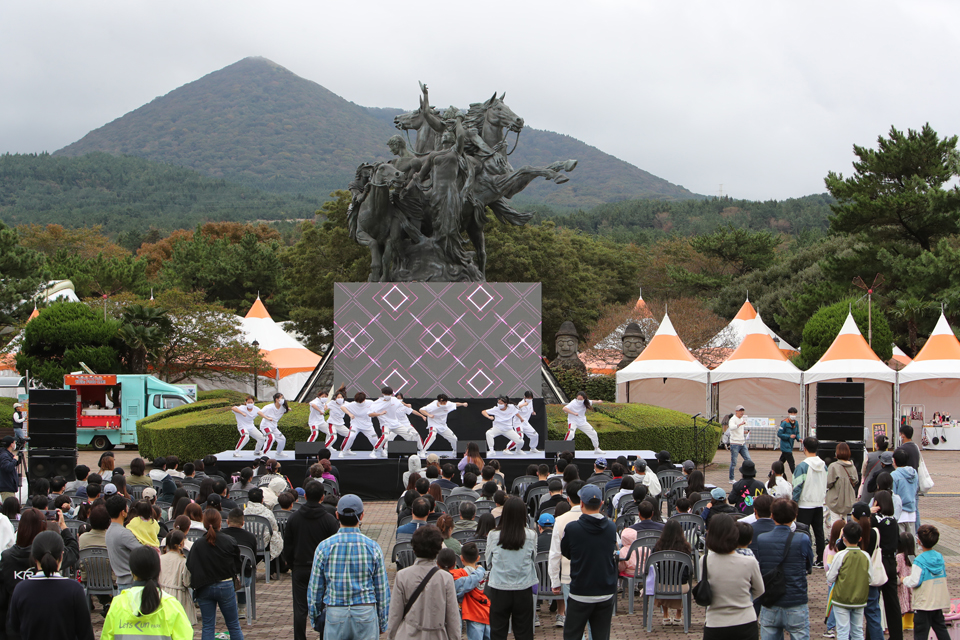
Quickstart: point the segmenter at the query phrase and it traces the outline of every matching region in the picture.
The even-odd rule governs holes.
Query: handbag
[[[879,587],[887,583],[888,577],[882,562],[879,540],[879,531],[877,534],[877,543],[871,555],[870,562],[870,579],[869,586],[874,587]]]
[[[707,556],[710,552],[706,552],[704,556],[703,567],[703,574],[700,581],[692,588],[692,594],[695,602],[699,605],[705,607],[709,606],[712,601],[712,591],[708,579]]]
[[[925,493],[931,489],[932,489],[935,484],[928,470],[921,455],[920,459],[920,463],[918,467],[918,485],[921,493]]]
[[[791,531],[787,538],[782,558],[779,564],[770,571],[762,575],[764,586],[764,594],[760,597],[761,605],[768,607],[772,607],[785,595],[786,591],[785,577],[783,570],[783,566],[791,547],[793,537],[795,532]]]
[[[439,567],[433,567],[424,577],[405,605],[401,619],[402,622],[422,593],[430,579],[439,571]]]

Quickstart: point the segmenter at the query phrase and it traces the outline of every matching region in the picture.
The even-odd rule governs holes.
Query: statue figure
[[[557,332],[555,345],[557,353],[555,360],[549,366],[554,369],[560,368],[567,369],[574,369],[586,373],[586,365],[578,358],[579,335],[575,326],[571,321],[564,321]]]
[[[429,104],[428,88],[422,82],[419,109],[396,116],[393,122],[400,131],[416,130],[417,138],[411,151],[403,137],[395,135],[387,142],[395,158],[389,163],[403,178],[386,182],[387,193],[378,192],[376,205],[365,205],[375,189],[385,188],[382,183],[372,186],[377,165],[365,163],[358,168],[356,178],[349,187],[354,196],[348,215],[351,237],[372,248],[371,281],[381,281],[388,276],[401,281],[485,281],[486,254],[484,233],[487,206],[503,224],[525,225],[533,215],[515,210],[508,201],[539,176],[561,185],[570,179],[564,174],[575,169],[577,160],[562,160],[543,167],[525,166],[515,170],[510,164],[506,134],[516,133],[515,149],[525,122],[504,103],[505,95],[494,95],[484,102],[471,104],[466,113],[452,106],[442,114]],[[475,251],[465,251],[462,233],[466,233]],[[362,226],[359,219],[362,210],[368,213],[364,221],[375,228]]]
[[[621,370],[631,363],[640,355],[646,344],[646,338],[643,333],[641,328],[636,322],[632,322],[627,325],[621,338],[623,359],[618,363],[617,369]]]

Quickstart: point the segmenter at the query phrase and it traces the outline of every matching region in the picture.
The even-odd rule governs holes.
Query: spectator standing
[[[312,481],[307,483],[305,490],[306,503],[290,517],[284,531],[284,557],[291,570],[294,617],[294,640],[306,640],[307,602],[307,592],[314,552],[320,542],[337,533],[339,526],[335,517],[319,506],[324,496],[324,489],[320,482]]]
[[[779,564],[782,568],[786,588],[783,596],[770,606],[764,605],[760,612],[761,635],[764,639],[782,636],[784,631],[789,632],[792,640],[807,640],[809,636],[809,618],[807,588],[807,576],[813,568],[813,553],[809,538],[805,535],[796,535],[790,528],[796,518],[797,506],[792,500],[782,498],[774,501],[771,510],[773,520],[776,525],[772,531],[757,536],[758,559],[762,576],[771,573]]]
[[[916,534],[918,484],[918,477],[916,469],[909,464],[909,454],[907,449],[900,447],[893,454],[894,470],[890,475],[893,481],[893,491],[902,501],[901,514],[898,521],[901,530],[912,534]]]
[[[741,479],[735,483],[731,490],[730,496],[730,500],[738,512],[748,515],[753,514],[753,505],[754,501],[757,497],[766,493],[766,487],[760,482],[756,480],[757,473],[755,464],[750,460],[745,460],[740,467]]]
[[[205,536],[194,541],[186,563],[191,576],[191,586],[194,590],[194,596],[200,609],[202,622],[202,640],[214,640],[217,608],[219,607],[232,640],[244,640],[239,621],[237,601],[232,578],[239,573],[241,562],[239,548],[233,538],[220,532],[222,521],[221,513],[215,509],[207,509],[203,515],[203,525],[207,532]]]
[[[920,450],[917,444],[911,440],[915,432],[912,426],[908,424],[904,424],[899,427],[899,433],[901,441],[901,445],[895,451],[903,450],[908,457],[904,466],[909,466],[917,470],[919,467],[921,456]]]
[[[478,566],[479,552],[476,543],[469,542],[463,545],[461,559],[464,565],[464,569],[452,569],[451,574],[454,578],[458,593],[463,593],[462,608],[462,617],[466,632],[467,640],[490,640],[489,614],[490,610],[489,600],[481,588],[477,587],[468,591],[466,587],[466,579],[474,578],[480,575],[480,580],[484,580],[485,574],[483,567]]]
[[[590,628],[590,637],[594,640],[607,640],[610,636],[610,629],[617,591],[617,565],[615,558],[617,538],[615,525],[600,513],[603,502],[602,492],[595,485],[585,485],[579,492],[582,514],[577,520],[567,525],[560,545],[562,555],[570,560],[571,570],[571,579],[564,630],[564,640],[576,640],[582,637],[588,623]],[[554,587],[555,594],[561,590]]]
[[[855,522],[850,522],[843,528],[843,541],[845,548],[837,553],[827,574],[827,581],[833,590],[831,600],[837,625],[837,640],[863,640],[863,612],[868,600],[870,576],[870,558],[858,545],[861,535],[861,526]]]
[[[943,556],[934,549],[939,540],[939,530],[935,527],[929,524],[919,527],[916,536],[920,543],[922,551],[913,561],[910,575],[903,580],[903,584],[912,590],[912,605],[914,612],[914,639],[927,639],[932,628],[938,640],[949,640],[950,636],[946,626],[942,609],[950,606],[950,599]]]
[[[889,490],[873,494],[876,504],[870,508],[872,528],[878,531],[882,562],[887,576],[887,582],[879,588],[883,598],[884,608],[891,640],[903,640],[901,602],[898,591],[899,576],[896,556],[898,549],[900,537],[899,527],[895,519],[892,499]],[[857,508],[861,505],[855,505],[854,513],[855,517],[861,515]]]
[[[560,544],[566,528],[569,523],[574,522],[583,514],[578,493],[585,484],[580,480],[572,480],[567,486],[568,500],[571,507],[569,511],[555,517],[554,531],[551,540],[548,569],[551,581],[551,586],[555,593],[559,587],[564,597],[563,601],[565,605],[569,596],[570,574],[570,562],[568,558],[563,557]],[[556,626],[563,626],[565,622],[565,614],[558,614],[556,621]]]
[[[2,446],[2,451],[0,451],[0,500],[5,500],[10,497],[16,497],[20,488],[20,484],[17,472],[17,461],[13,453],[16,447],[15,439],[11,436],[5,436],[0,443]]]
[[[823,511],[827,482],[827,473],[824,461],[816,455],[820,443],[815,437],[807,437],[802,441],[805,459],[798,464],[793,477],[793,501],[797,502],[799,507],[797,521],[809,525],[816,541],[816,559],[815,566],[822,566],[824,548]]]
[[[180,604],[189,623],[192,627],[197,622],[197,613],[193,598],[189,592],[191,581],[190,573],[186,566],[186,559],[183,554],[184,534],[177,529],[168,534],[165,540],[165,553],[160,556],[160,565],[158,582],[163,592],[175,598]]]
[[[732,485],[735,481],[734,474],[738,455],[745,461],[751,460],[746,442],[746,439],[749,432],[746,429],[747,419],[745,415],[745,407],[742,405],[738,405],[733,416],[728,420],[726,431],[729,437],[730,457],[729,476],[729,480]]]
[[[111,522],[105,535],[106,544],[111,567],[116,577],[118,591],[122,592],[132,586],[132,579],[129,562],[130,554],[142,545],[133,533],[123,525],[128,514],[126,499],[119,495],[113,495],[107,499],[106,506]]]
[[[490,623],[492,640],[506,640],[511,621],[515,640],[532,640],[534,631],[533,587],[537,582],[535,563],[537,551],[536,533],[527,528],[527,511],[524,503],[519,497],[510,497],[505,503],[499,526],[487,535],[486,563],[490,570],[487,583],[487,593],[490,599]]]
[[[363,503],[356,495],[348,494],[341,497],[337,505],[337,515],[341,528],[337,533],[320,542],[314,555],[307,593],[308,618],[312,627],[321,611],[326,610],[324,639],[335,640],[369,640],[386,631],[389,612],[390,591],[382,551],[377,543],[358,531],[363,518]]]
[[[712,594],[712,601],[706,609],[706,617],[703,640],[726,640],[734,637],[740,640],[758,640],[757,618],[753,602],[763,594],[764,586],[759,564],[755,558],[737,553],[739,530],[732,516],[722,513],[715,516],[706,539],[707,552],[701,560],[700,575],[709,582]]]
[[[914,629],[914,618],[912,604],[912,590],[903,583],[904,579],[910,576],[912,569],[912,562],[910,558],[916,556],[914,537],[907,533],[900,532],[897,553],[898,595],[902,618],[902,627],[904,631]]]
[[[748,523],[752,525],[752,540],[749,548],[753,551],[755,557],[759,558],[758,538],[761,534],[768,533],[776,527],[776,523],[772,517],[772,507],[775,499],[770,495],[764,495],[757,498],[754,504],[754,520]],[[746,518],[740,521],[746,522]]]
[[[779,460],[781,464],[785,463],[790,466],[791,474],[795,471],[795,462],[793,452],[795,445],[798,441],[800,436],[799,429],[799,425],[797,421],[797,409],[794,407],[789,407],[787,418],[781,422],[777,432],[779,443],[779,449],[781,453]]]
[[[861,471],[861,484],[859,492],[859,500],[865,502],[869,503],[873,496],[874,491],[869,491],[867,487],[867,481],[880,466],[880,456],[888,450],[889,444],[886,435],[878,435],[875,440],[875,447],[874,451],[869,452],[864,459]]]
[[[856,491],[858,487],[858,481],[855,467],[851,460],[851,451],[847,443],[841,442],[836,445],[836,461],[829,465],[827,473],[827,489],[825,495],[824,531],[828,531],[836,520],[845,520],[850,514],[856,499]]]
[[[416,531],[410,541],[417,559],[413,565],[397,572],[392,594],[388,627],[388,639],[458,640],[461,636],[461,621],[453,576],[447,571],[438,569],[436,562],[437,556],[443,547],[443,537],[435,526],[426,526]],[[419,588],[420,592],[415,601],[411,601],[413,595]]]

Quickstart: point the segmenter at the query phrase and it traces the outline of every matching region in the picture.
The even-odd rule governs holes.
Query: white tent
[[[960,342],[942,313],[936,326],[921,350],[911,362],[899,372],[900,389],[899,394],[900,405],[923,405],[925,422],[929,423],[934,412],[946,413],[955,419],[960,417]]]
[[[694,414],[709,411],[709,371],[690,352],[677,335],[669,316],[665,315],[654,337],[636,360],[616,374],[618,402],[636,402],[654,405]]]
[[[818,362],[805,372],[803,380],[805,386],[829,381],[840,382],[850,380],[865,383],[865,441],[870,442],[872,437],[867,431],[873,423],[887,423],[887,434],[893,432],[895,424],[894,397],[894,384],[897,373],[879,359],[863,337],[852,316],[849,313],[837,337]],[[816,388],[807,390],[807,405],[810,426],[816,426]]]
[[[751,418],[769,418],[776,419],[782,417],[790,406],[802,406],[801,371],[789,361],[783,352],[775,343],[763,321],[758,316],[744,324],[745,335],[736,350],[709,375],[718,395],[718,415],[726,415],[733,412],[736,406],[740,404],[747,406],[747,411]]]
[[[747,334],[751,321],[759,317],[758,313],[747,298],[738,312],[728,325],[714,336],[704,347],[711,349],[736,349],[744,339]],[[799,351],[787,343],[764,324],[765,331],[782,351],[788,352],[791,356]]]

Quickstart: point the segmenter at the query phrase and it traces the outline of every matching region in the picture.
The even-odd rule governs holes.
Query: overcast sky
[[[851,172],[852,144],[871,145],[892,126],[917,129],[928,121],[943,136],[960,132],[955,61],[960,50],[960,2],[653,2],[575,1],[393,2],[175,1],[165,2],[4,0],[0,12],[0,152],[53,151],[158,96],[245,57],[264,56],[354,102],[367,106],[416,108],[419,79],[429,84],[434,105],[467,104],[506,90],[508,105],[532,127],[569,134],[692,191],[712,195],[719,193],[753,199],[779,199],[823,192],[826,171]]]

